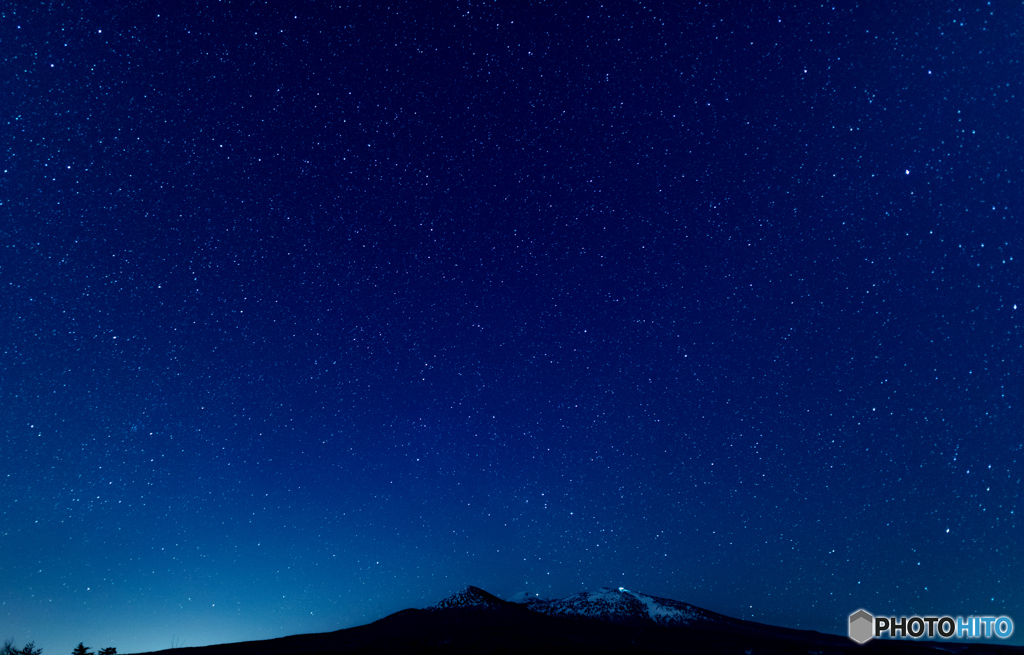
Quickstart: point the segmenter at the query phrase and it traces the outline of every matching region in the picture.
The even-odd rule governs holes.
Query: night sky
[[[130,652],[336,630],[432,603],[470,583],[505,598],[524,589],[553,597],[617,585],[739,617],[845,635],[849,613],[1011,616],[1018,624],[1012,643],[1024,643],[1024,437],[1024,170],[1024,10],[1019,3],[721,3],[452,1],[407,3],[14,1],[0,9],[0,591],[0,636],[65,655],[78,643]]]

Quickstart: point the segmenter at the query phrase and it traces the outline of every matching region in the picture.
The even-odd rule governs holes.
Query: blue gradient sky
[[[8,3],[0,12],[2,120],[0,130],[0,483],[0,636],[65,655],[78,643],[132,652],[334,630],[435,601],[470,583],[504,597],[526,589],[553,596],[618,585],[758,621],[843,634],[848,613],[1006,615],[1024,622],[1020,504],[1022,467],[1022,252],[1020,7],[938,2],[863,6],[532,3],[495,2],[353,6],[318,3]]]

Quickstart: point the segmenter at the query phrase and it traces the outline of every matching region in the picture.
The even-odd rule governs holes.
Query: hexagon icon
[[[849,616],[849,637],[859,644],[863,644],[873,638],[873,633],[874,617],[865,610],[861,609]]]

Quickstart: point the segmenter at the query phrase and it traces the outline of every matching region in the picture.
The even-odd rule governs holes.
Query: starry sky
[[[0,494],[0,636],[65,655],[78,643],[133,652],[335,630],[436,601],[470,583],[505,598],[525,589],[551,597],[617,585],[757,621],[844,634],[849,613],[1009,616],[1021,624],[1011,643],[1024,643],[1024,534],[1021,521],[1024,334],[1022,7],[1017,2],[681,3],[464,0],[431,3],[14,1],[0,9]]]

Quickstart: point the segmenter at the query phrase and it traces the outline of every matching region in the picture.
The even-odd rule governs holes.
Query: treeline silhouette
[[[41,655],[42,648],[35,648],[34,642],[27,643],[23,648],[19,649],[14,646],[13,639],[8,639],[0,649],[0,655]],[[82,642],[72,651],[72,655],[94,655]],[[115,647],[107,647],[98,651],[97,655],[118,655]]]

